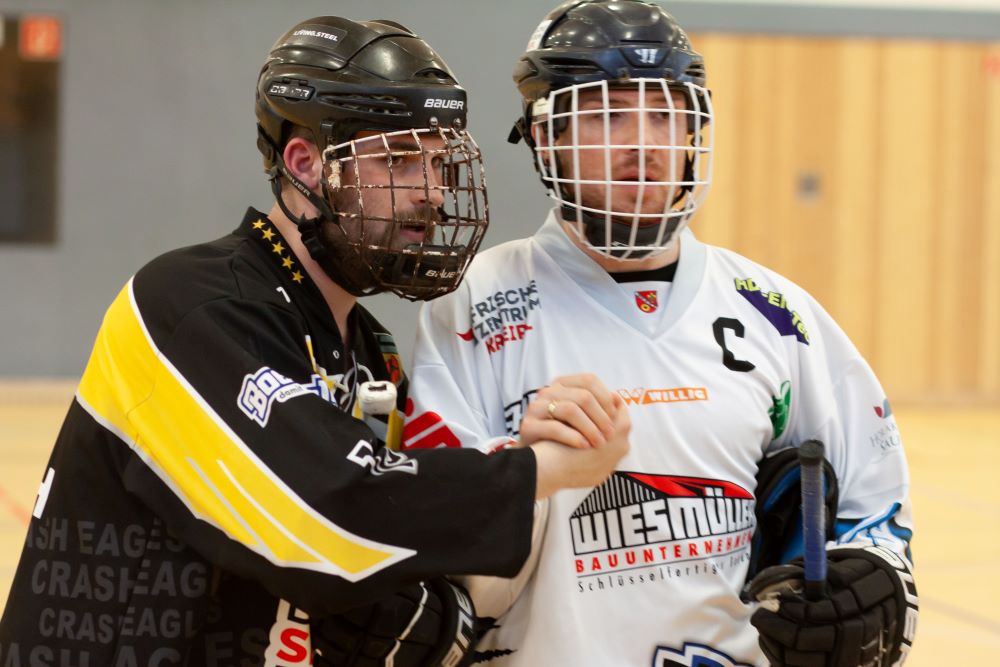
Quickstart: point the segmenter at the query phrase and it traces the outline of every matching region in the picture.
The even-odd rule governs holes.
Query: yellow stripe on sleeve
[[[220,528],[226,534],[276,564],[331,573],[355,582],[415,553],[411,550],[370,541],[344,530],[313,509],[258,459],[155,347],[135,306],[131,280],[108,309],[77,395],[95,418],[113,431],[140,455],[196,516]]]

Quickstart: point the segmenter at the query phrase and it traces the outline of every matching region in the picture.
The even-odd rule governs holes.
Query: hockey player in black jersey
[[[408,299],[430,299],[455,289],[487,226],[485,186],[478,148],[466,130],[466,95],[440,57],[422,39],[393,22],[320,17],[297,24],[276,42],[260,72],[256,98],[259,143],[276,201],[269,214],[249,209],[236,231],[212,242],[176,250],[151,261],[128,282],[108,310],[79,388],[49,460],[0,630],[0,664],[10,667],[46,664],[103,666],[456,665],[470,649],[472,609],[465,593],[442,576],[446,573],[514,574],[528,555],[534,501],[560,488],[598,484],[627,450],[628,415],[617,398],[590,376],[567,377],[559,400],[572,407],[574,428],[555,432],[540,420],[512,446],[487,457],[478,452],[402,454],[383,446],[399,426],[406,386],[391,335],[357,302],[357,297],[388,290]]]

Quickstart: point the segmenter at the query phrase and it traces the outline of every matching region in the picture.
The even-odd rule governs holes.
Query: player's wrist
[[[536,455],[536,501],[546,498],[563,489],[589,486],[593,484],[591,479],[594,475],[591,468],[594,464],[583,458],[587,453],[547,440],[540,440],[526,447]]]
[[[534,454],[536,465],[536,480],[535,499],[539,500],[549,497],[561,488],[558,478],[561,469],[556,460],[558,453],[552,446],[542,441],[526,446]]]

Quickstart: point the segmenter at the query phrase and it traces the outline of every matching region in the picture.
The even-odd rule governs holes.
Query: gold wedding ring
[[[557,405],[556,401],[550,401],[547,407],[548,413],[551,418],[556,419],[555,410]]]

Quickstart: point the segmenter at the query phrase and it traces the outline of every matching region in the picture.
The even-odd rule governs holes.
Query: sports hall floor
[[[1000,409],[910,408],[894,407],[911,463],[913,504],[917,523],[914,545],[921,609],[917,640],[907,667],[978,666],[1000,665],[1000,482]],[[53,441],[75,389],[75,383],[46,381],[0,382],[0,604],[5,603],[39,482]]]

